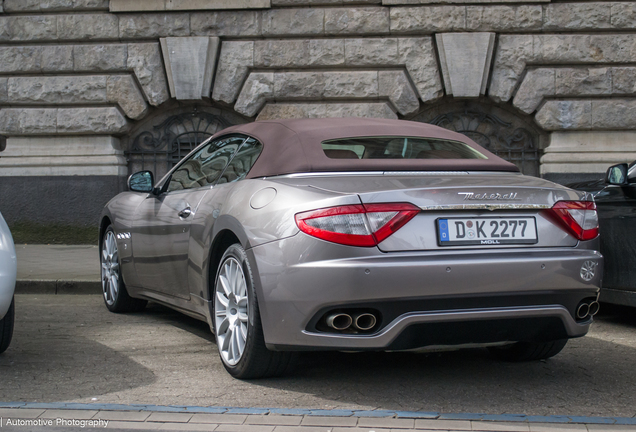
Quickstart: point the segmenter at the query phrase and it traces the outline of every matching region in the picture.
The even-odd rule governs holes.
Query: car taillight
[[[352,246],[370,247],[375,246],[387,238],[407,223],[419,212],[420,208],[408,203],[386,203],[382,204],[349,205],[320,209],[296,214],[295,218],[297,225],[302,232],[327,241]]]
[[[550,210],[560,224],[571,234],[579,240],[590,240],[596,238],[599,233],[599,228],[598,217],[595,203],[586,201],[559,201]]]

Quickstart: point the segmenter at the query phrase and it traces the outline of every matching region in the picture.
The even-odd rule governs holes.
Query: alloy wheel
[[[239,262],[233,257],[228,257],[221,267],[216,285],[214,307],[216,336],[219,349],[223,361],[230,366],[234,366],[240,361],[246,346],[248,334],[248,321],[249,317],[247,285],[243,269]]]
[[[117,300],[120,288],[119,275],[119,267],[117,243],[113,231],[108,231],[104,240],[101,253],[101,269],[103,296],[108,306],[112,306]]]

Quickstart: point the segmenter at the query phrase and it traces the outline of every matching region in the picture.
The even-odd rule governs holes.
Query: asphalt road
[[[484,348],[441,353],[304,353],[295,373],[285,377],[244,382],[233,379],[223,370],[213,338],[206,324],[151,303],[144,313],[124,315],[108,313],[99,295],[16,295],[16,329],[12,345],[0,358],[0,401],[108,403],[286,408],[375,409],[502,414],[608,416],[634,417],[636,413],[636,314],[634,309],[605,308],[588,336],[570,341],[562,353],[547,361],[509,365],[493,359]]]

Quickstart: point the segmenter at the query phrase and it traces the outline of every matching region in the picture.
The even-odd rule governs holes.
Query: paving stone
[[[348,8],[325,9],[324,27],[325,33],[329,35],[348,34],[378,34],[389,33],[389,9],[381,7],[368,7],[364,8],[354,7],[346,7]]]
[[[334,429],[336,428],[315,427],[307,426],[276,426],[273,432],[327,432]],[[356,429],[349,429],[353,432]],[[368,432],[370,431],[365,431]]]
[[[198,11],[191,14],[190,23],[192,35],[203,36],[239,36],[243,37],[250,36],[261,36],[261,13],[257,11],[234,11],[202,12]]]
[[[118,15],[119,19],[119,37],[125,39],[148,38],[153,38],[173,36],[190,36],[190,13],[144,13],[142,14],[128,14]]]
[[[117,15],[107,14],[87,14],[67,15],[63,14],[57,16],[57,38],[60,40],[84,40],[107,39],[116,39],[119,35],[119,21]]]
[[[299,9],[292,8],[288,9],[275,9],[262,12],[262,36],[306,35],[319,35],[324,34],[324,9],[316,8],[303,8]]]
[[[302,418],[301,416],[270,415],[261,415],[263,416],[249,415],[243,424],[258,425],[300,425]]]
[[[358,427],[381,428],[406,429],[413,429],[415,424],[415,419],[380,418],[359,418],[357,425]]]
[[[351,427],[356,426],[358,419],[354,417],[332,417],[310,416],[305,416],[301,422],[301,426],[342,426]]]
[[[215,432],[271,432],[275,430],[275,426],[265,425],[246,425],[220,424],[215,430]]]
[[[112,421],[142,422],[143,422],[152,414],[145,411],[99,411],[94,417],[94,419],[102,419]]]
[[[567,431],[576,432],[588,432],[587,428],[585,424],[545,424],[529,423],[530,432],[563,432]]]
[[[214,430],[218,430],[217,427],[219,425],[205,424],[179,423],[157,423],[158,427],[157,430],[178,431],[201,431],[208,432]]]
[[[194,414],[190,420],[190,423],[206,423],[213,424],[211,423],[222,424],[243,424],[248,416],[244,415],[240,415],[232,414],[234,415],[216,414]]]
[[[153,412],[148,418],[145,422],[154,422],[187,423],[193,416],[193,414],[181,413],[156,412],[155,412]]]
[[[470,430],[472,429],[470,421],[464,420],[437,420],[419,419],[415,419],[415,428],[418,429],[445,430],[451,430],[455,431]]]
[[[55,419],[59,418],[64,419],[71,419],[86,420],[91,419],[99,412],[96,410],[68,410],[48,409],[38,418],[47,419]]]
[[[485,422],[473,421],[471,423],[473,431],[486,431],[493,432],[497,431],[512,432],[530,432],[529,424],[520,422],[510,423],[512,422]]]
[[[139,422],[117,421],[109,421],[108,428],[123,430],[158,430],[162,425],[162,423],[151,423]]]
[[[46,411],[43,409],[26,409],[22,408],[18,409],[10,408],[0,408],[0,417],[8,418],[27,419],[33,419],[37,418]]]

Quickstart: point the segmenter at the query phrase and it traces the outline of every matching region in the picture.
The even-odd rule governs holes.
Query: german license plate
[[[516,244],[534,244],[538,242],[538,238],[536,226],[536,221],[534,217],[500,217],[496,218],[437,218],[438,245],[443,246],[470,245],[493,245]]]

